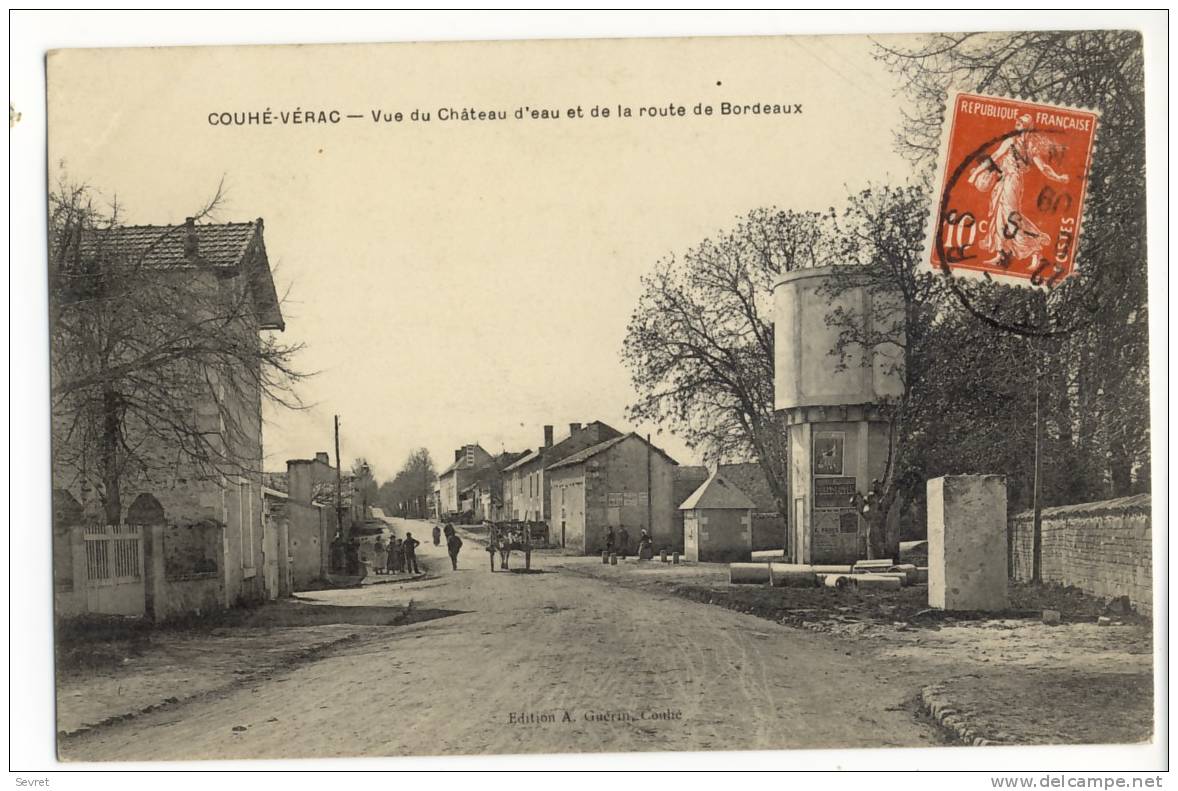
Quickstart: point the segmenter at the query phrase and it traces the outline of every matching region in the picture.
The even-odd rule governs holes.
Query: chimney
[[[550,448],[553,444],[553,439],[554,427],[551,425],[546,425],[543,427],[544,435],[544,448]]]
[[[570,437],[576,434],[580,431],[581,427],[580,423],[569,423],[569,427]]]
[[[195,218],[188,216],[185,220],[185,233],[184,252],[185,258],[196,258],[199,254],[199,248],[198,239],[195,226]]]
[[[316,453],[315,457],[315,461],[319,462],[328,466],[330,466],[330,457],[328,452],[321,451]]]

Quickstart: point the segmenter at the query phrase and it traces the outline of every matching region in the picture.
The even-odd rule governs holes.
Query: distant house
[[[752,549],[752,518],[755,502],[721,473],[717,472],[712,475],[678,507],[684,515],[684,557],[691,562],[728,562],[749,560]]]
[[[461,507],[460,498],[464,490],[468,488],[475,478],[477,471],[492,463],[494,457],[476,443],[466,445],[454,451],[454,462],[438,475],[439,508],[441,516],[452,515],[466,510]]]
[[[552,539],[567,549],[583,554],[593,554],[605,548],[607,531],[612,527],[616,534],[624,527],[629,535],[631,546],[635,546],[641,529],[649,529],[655,549],[682,550],[682,536],[674,533],[673,471],[677,464],[670,456],[635,433],[630,433],[587,447],[548,467],[545,472],[551,491],[552,522],[550,526]]]
[[[599,420],[586,424],[570,423],[568,436],[554,444],[554,426],[544,425],[544,444],[539,448],[529,451],[504,470],[504,495],[505,509],[512,520],[545,522],[552,526],[551,490],[545,478],[546,468],[582,450],[610,439],[622,436],[620,432]]]
[[[505,470],[527,453],[505,451],[494,457],[490,463],[472,472],[473,480],[463,491],[460,496],[460,510],[464,512],[468,511],[472,514],[474,522],[492,521],[497,522],[509,519],[505,504]]]
[[[342,532],[346,534],[366,523],[369,516],[362,497],[358,495],[356,478],[350,474],[340,475],[339,509],[337,513],[337,475],[328,453],[320,451],[312,459],[288,459],[286,473],[266,473],[268,487],[287,496],[283,508],[286,513],[291,586],[296,591],[310,589],[330,571],[330,545],[341,525],[339,517],[342,516]]]

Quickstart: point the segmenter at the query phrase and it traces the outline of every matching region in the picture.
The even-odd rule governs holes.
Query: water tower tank
[[[856,266],[840,266],[798,270],[784,274],[774,289],[775,331],[775,409],[784,410],[820,406],[844,406],[876,404],[902,396],[902,348],[895,342],[878,343],[867,350],[858,342],[845,345],[845,356],[839,353],[840,334],[850,326],[855,336],[880,340],[885,337],[903,342],[903,300],[897,290],[855,273]]]

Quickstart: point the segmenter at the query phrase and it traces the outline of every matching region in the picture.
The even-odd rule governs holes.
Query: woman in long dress
[[[984,263],[1009,265],[1011,261],[1037,258],[1041,250],[1051,239],[1021,212],[1025,172],[1033,165],[1052,181],[1066,184],[1069,176],[1057,173],[1047,162],[1053,143],[1042,133],[1028,130],[1032,118],[1025,113],[1016,120],[1015,129],[1020,133],[1005,138],[993,153],[974,168],[967,180],[980,191],[990,193],[988,227],[979,242],[979,248],[993,256]]]

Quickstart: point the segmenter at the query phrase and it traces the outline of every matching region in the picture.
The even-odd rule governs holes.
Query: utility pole
[[[339,434],[339,415],[334,415],[334,427],[335,449],[337,474],[336,477],[336,509],[338,526],[341,536],[348,538],[344,534],[344,526],[342,502],[342,483]]]
[[[1034,363],[1034,383],[1035,407],[1033,481],[1032,502],[1033,515],[1032,530],[1032,582],[1037,584],[1041,582],[1042,524],[1042,425],[1043,421],[1041,413],[1042,337],[1032,336],[1028,338]],[[1046,292],[1036,294],[1035,298],[1036,324],[1045,330],[1047,325],[1046,305]]]
[[[647,498],[647,529],[653,541],[653,508],[652,485],[652,453],[651,436],[648,432],[647,439]]]

